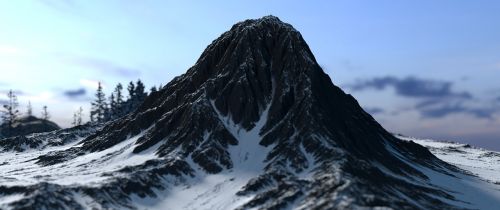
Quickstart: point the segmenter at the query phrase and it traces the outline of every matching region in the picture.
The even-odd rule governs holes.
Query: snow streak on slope
[[[157,158],[154,153],[156,146],[140,154],[132,154],[135,142],[143,134],[139,134],[108,149],[99,152],[89,153],[79,156],[71,160],[52,165],[42,166],[36,163],[38,157],[53,152],[66,150],[72,147],[77,147],[81,146],[80,139],[70,144],[56,147],[50,147],[44,150],[29,150],[20,153],[16,152],[6,152],[0,153],[0,159],[2,162],[0,165],[0,182],[4,186],[24,186],[44,182],[62,185],[83,184],[103,184],[110,177],[112,173],[127,166],[132,166],[142,164],[148,160]]]
[[[222,209],[234,209],[242,205],[251,200],[253,196],[237,196],[237,192],[241,190],[250,180],[262,173],[265,166],[265,158],[270,149],[258,144],[262,138],[259,133],[266,122],[270,104],[263,110],[259,120],[255,124],[251,130],[246,130],[239,125],[234,123],[230,116],[223,116],[215,107],[212,100],[211,103],[212,107],[219,120],[223,123],[225,127],[232,135],[238,139],[238,145],[229,148],[229,152],[233,161],[233,168],[217,174],[208,174],[201,169],[189,156],[186,160],[195,171],[195,177],[187,178],[187,182],[174,187],[165,192],[158,192],[164,200],[148,198],[141,198],[137,196],[132,197],[133,201],[139,208],[150,209],[205,209],[209,210]],[[205,136],[205,140],[210,134],[206,132]]]
[[[435,155],[439,158],[464,170],[466,173],[459,173],[448,171],[452,176],[451,176],[421,167],[416,167],[426,174],[430,179],[431,183],[442,188],[447,190],[455,196],[459,200],[454,205],[475,209],[497,209],[500,204],[500,153],[472,147],[470,145],[448,142],[442,142],[425,139],[419,139],[401,136],[396,136],[402,140],[413,141],[426,147]],[[470,176],[465,174],[473,174],[476,176]]]

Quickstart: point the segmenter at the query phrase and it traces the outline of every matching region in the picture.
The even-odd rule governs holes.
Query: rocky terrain
[[[396,137],[387,131],[362,109],[354,98],[333,84],[329,76],[321,69],[301,34],[291,26],[270,15],[260,19],[248,20],[236,24],[209,45],[195,64],[186,73],[175,78],[160,90],[149,95],[136,111],[124,117],[99,126],[86,126],[27,136],[17,140],[12,139],[0,140],[0,207],[8,209],[338,209],[487,209],[493,204],[500,204],[499,186],[466,170],[471,169],[440,157],[446,149],[432,147],[416,140]],[[464,196],[473,191],[476,197]]]

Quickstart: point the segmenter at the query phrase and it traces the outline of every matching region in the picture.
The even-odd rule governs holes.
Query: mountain
[[[4,146],[0,158],[0,206],[13,209],[279,209],[475,209],[500,204],[499,187],[467,172],[462,168],[439,159],[426,148],[412,140],[398,138],[388,132],[360,107],[356,100],[333,84],[329,76],[321,69],[300,33],[291,26],[272,16],[239,22],[209,45],[195,64],[184,74],[175,78],[160,90],[149,95],[136,111],[126,116],[103,125],[60,130],[42,137],[27,136],[23,145]],[[472,199],[463,195],[461,191],[476,192],[483,199]],[[463,184],[465,180],[476,185]],[[31,144],[40,141],[44,144]]]
[[[31,134],[36,133],[48,132],[61,129],[57,124],[51,121],[42,119],[32,116],[27,116],[21,118],[14,124],[12,129],[8,130],[5,125],[0,125],[0,136],[7,137],[19,136]]]

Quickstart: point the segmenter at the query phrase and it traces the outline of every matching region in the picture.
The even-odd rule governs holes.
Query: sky
[[[65,127],[69,127],[74,113],[81,105],[87,113],[98,81],[103,82],[105,93],[109,93],[118,82],[125,83],[140,78],[148,87],[167,83],[174,77],[183,73],[194,64],[206,46],[237,22],[269,15],[274,15],[291,24],[302,33],[319,63],[337,85],[350,94],[389,131],[417,137],[463,142],[500,151],[500,31],[500,1],[490,0],[402,0],[260,1],[225,1],[111,0],[107,1],[95,0],[28,0],[24,1],[0,1],[0,103],[4,102],[6,93],[10,88],[17,93],[23,112],[29,100],[33,105],[35,114],[40,113],[43,106],[47,105],[54,121]]]

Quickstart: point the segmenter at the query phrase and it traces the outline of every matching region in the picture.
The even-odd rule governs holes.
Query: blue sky
[[[87,111],[97,81],[102,81],[107,92],[118,82],[124,83],[141,78],[147,86],[165,84],[174,77],[183,73],[193,64],[207,45],[238,21],[272,14],[291,24],[300,31],[310,46],[320,64],[336,84],[355,97],[387,130],[408,135],[466,142],[500,150],[500,20],[500,1],[442,0],[397,1],[393,0],[297,1],[136,1],[129,0],[109,1],[33,0],[29,1],[0,1],[0,103],[8,89],[17,90],[23,109],[29,99],[35,107],[35,113],[40,113],[42,105],[47,105],[55,121],[68,127],[73,112],[81,106]]]

